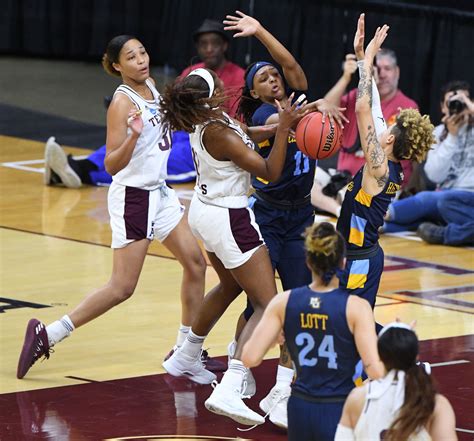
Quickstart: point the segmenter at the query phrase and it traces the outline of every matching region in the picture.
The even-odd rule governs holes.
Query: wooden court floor
[[[107,187],[74,189],[43,186],[42,177],[44,144],[0,135],[0,265],[0,440],[54,439],[59,440],[140,439],[285,439],[285,433],[268,423],[250,432],[240,432],[232,421],[206,412],[203,402],[210,393],[210,386],[198,386],[163,375],[161,361],[174,343],[180,314],[179,291],[181,268],[169,252],[156,242],[151,246],[138,287],[130,300],[77,331],[66,341],[58,345],[48,361],[37,363],[23,380],[16,380],[16,365],[27,321],[34,316],[47,324],[67,313],[90,291],[104,284],[110,276],[112,259],[106,202]],[[398,317],[407,322],[416,319],[422,359],[433,363],[433,373],[441,392],[447,395],[455,408],[459,440],[474,440],[474,261],[472,249],[427,245],[408,235],[382,237],[382,245],[386,254],[385,269],[375,313],[378,322],[386,323]],[[243,296],[235,302],[205,342],[212,356],[226,356],[226,346],[232,338],[235,322],[245,303]],[[273,383],[276,353],[272,352],[256,373],[259,393],[248,404],[257,411],[259,400]],[[206,288],[212,288],[217,279],[213,269],[208,267]],[[176,186],[183,201],[189,200],[191,186]],[[86,150],[67,148],[69,152],[77,155],[88,154]]]

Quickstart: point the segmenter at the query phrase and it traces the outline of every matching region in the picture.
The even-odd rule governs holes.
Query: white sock
[[[49,344],[51,347],[65,338],[69,336],[71,332],[76,328],[67,314],[59,320],[52,323],[46,327],[48,338]]]
[[[186,326],[182,324],[180,324],[180,325],[177,336],[176,345],[178,347],[182,346],[182,344],[183,344],[191,329],[191,326]]]
[[[243,382],[246,371],[246,368],[240,360],[232,359],[229,364],[229,368],[224,374],[220,383],[227,388],[234,390],[236,389],[240,391],[242,387]]]
[[[285,387],[290,386],[293,380],[294,375],[294,371],[292,368],[288,368],[280,365],[278,365],[277,372],[276,381],[276,385],[278,385],[281,387]]]
[[[192,358],[196,358],[196,359],[200,356],[204,340],[205,340],[206,336],[199,336],[195,334],[190,329],[189,332],[181,347],[182,353],[187,355]]]

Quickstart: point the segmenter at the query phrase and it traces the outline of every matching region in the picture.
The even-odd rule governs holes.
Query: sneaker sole
[[[58,175],[65,186],[71,188],[81,188],[82,182],[79,177],[69,165],[67,159],[66,155],[59,145],[53,142],[47,144],[46,149],[45,156],[47,164],[49,164],[50,168]]]
[[[233,413],[224,409],[220,407],[216,404],[206,400],[205,405],[206,409],[213,413],[231,418],[233,420],[241,424],[250,426],[263,424],[265,420],[261,416],[261,419],[254,419]]]
[[[55,142],[55,137],[50,137],[47,141],[45,146],[44,157],[45,158],[44,171],[43,179],[44,185],[51,185],[51,169],[46,158],[48,147],[52,142]]]
[[[31,365],[26,366],[26,361],[30,358],[31,360],[31,351],[32,351],[35,339],[34,338],[28,339],[30,332],[34,333],[34,329],[40,322],[35,319],[31,319],[28,323],[23,346],[21,351],[17,369],[17,378],[21,379],[24,377],[31,367]]]
[[[272,420],[271,415],[271,413],[269,419],[275,426],[276,426],[283,429],[287,429],[288,427],[286,422],[286,424],[282,422],[278,421],[276,421]]]
[[[207,378],[203,378],[195,375],[189,372],[180,370],[174,367],[169,359],[162,363],[163,368],[165,369],[167,373],[175,377],[184,377],[196,383],[204,385],[210,384],[218,378],[214,375],[213,379]]]

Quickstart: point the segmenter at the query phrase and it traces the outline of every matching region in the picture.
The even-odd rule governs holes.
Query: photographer
[[[423,191],[411,197],[397,201],[390,205],[382,231],[388,232],[411,229],[416,229],[419,236],[428,243],[452,245],[466,245],[474,243],[474,145],[473,126],[474,104],[470,98],[470,86],[468,82],[454,81],[443,87],[441,97],[442,124],[436,127],[434,132],[437,142],[429,153],[424,167],[427,177],[438,186],[438,191]]]

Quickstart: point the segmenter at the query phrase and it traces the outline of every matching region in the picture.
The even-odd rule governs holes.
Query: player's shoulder
[[[255,125],[264,125],[269,116],[274,115],[272,114],[278,113],[276,106],[266,103],[262,103],[255,111],[252,117],[252,123]]]

